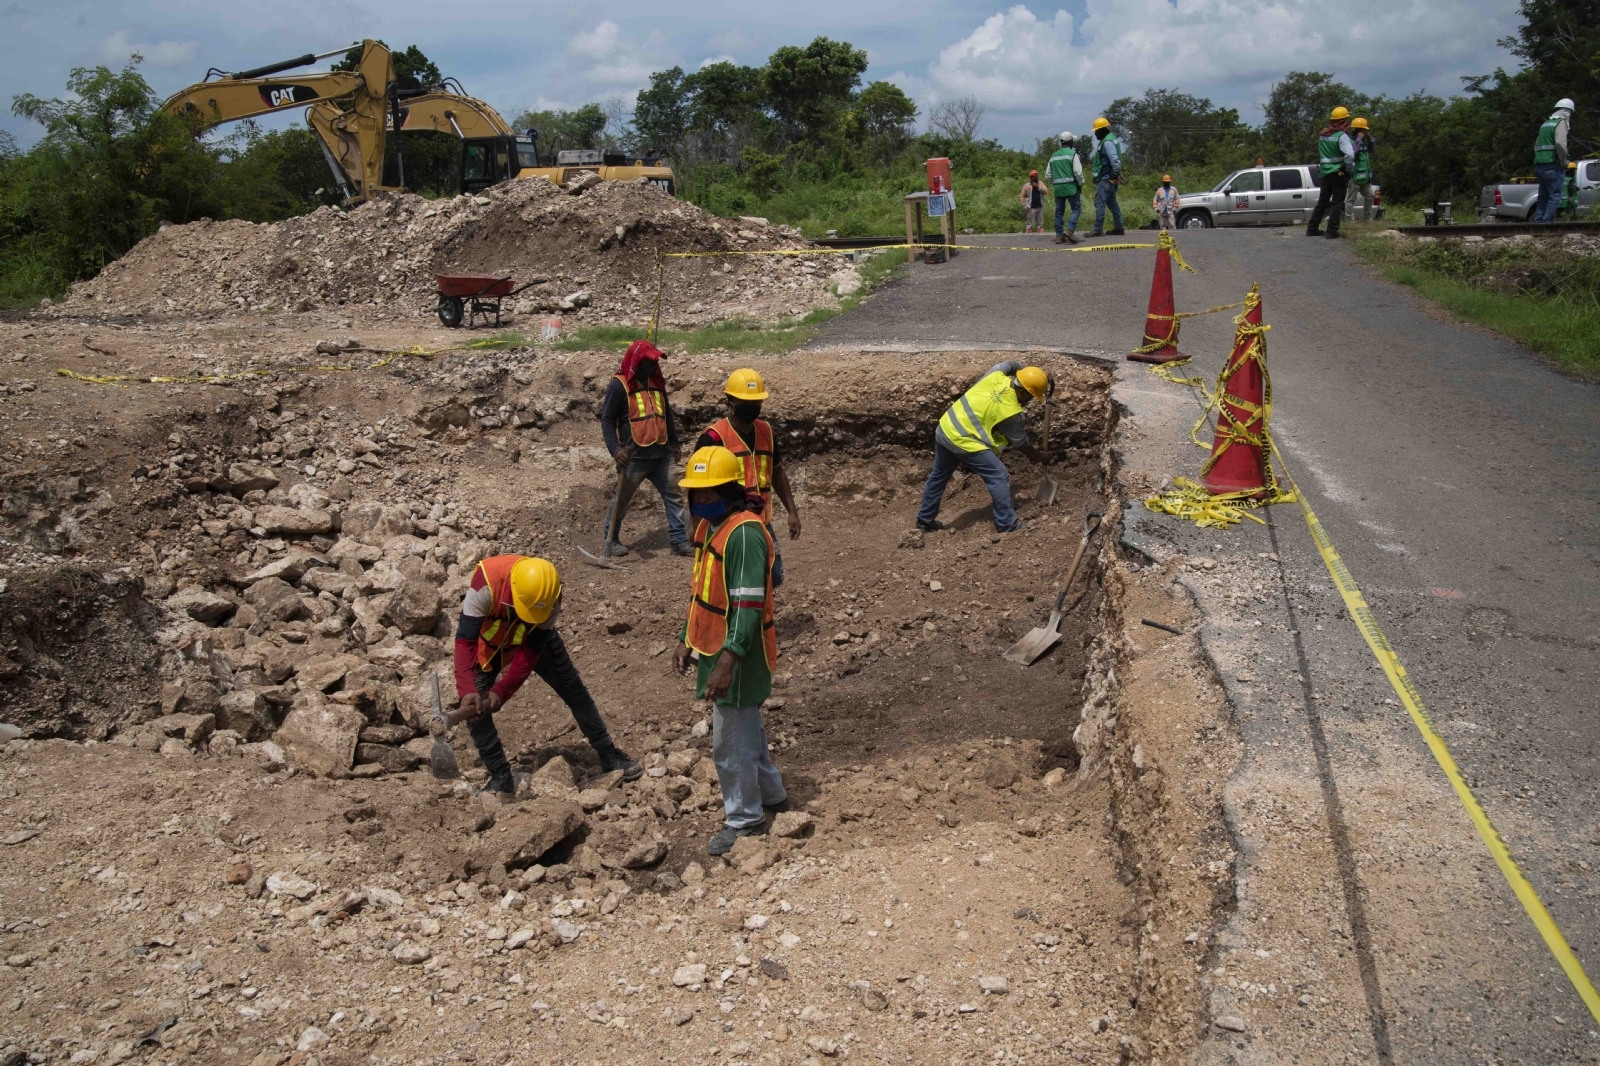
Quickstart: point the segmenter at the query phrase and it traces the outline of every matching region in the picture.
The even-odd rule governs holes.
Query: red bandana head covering
[[[626,382],[634,380],[636,370],[642,361],[656,361],[657,369],[646,383],[649,387],[664,390],[666,385],[659,369],[659,361],[666,355],[649,342],[644,340],[638,340],[630,344],[623,358],[618,373]]]

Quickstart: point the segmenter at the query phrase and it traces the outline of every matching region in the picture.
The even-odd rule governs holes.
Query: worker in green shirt
[[[762,516],[760,499],[747,496],[743,461],[726,447],[708,446],[694,452],[680,486],[688,491],[690,515],[695,519],[693,582],[687,620],[673,664],[681,676],[689,674],[691,656],[698,656],[696,695],[713,703],[713,758],[724,800],[725,824],[708,842],[708,853],[719,856],[731,850],[739,837],[763,833],[767,814],[787,810],[787,795],[781,775],[772,762],[760,708],[771,694],[772,673],[778,659],[772,583],[773,542]]]

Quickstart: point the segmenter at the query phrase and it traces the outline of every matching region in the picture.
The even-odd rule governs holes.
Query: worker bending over
[[[697,520],[693,537],[695,557],[688,617],[673,664],[681,675],[689,674],[691,653],[698,655],[696,697],[713,702],[713,758],[724,800],[725,824],[708,842],[708,853],[719,856],[731,850],[739,837],[761,833],[767,814],[787,810],[787,796],[782,777],[772,762],[760,708],[770,695],[779,651],[775,632],[772,565],[776,549],[767,525],[749,508],[741,460],[725,447],[699,448],[691,457],[681,486],[689,491],[690,513]]]
[[[724,386],[729,414],[709,427],[698,439],[696,449],[717,446],[728,448],[743,464],[745,487],[761,499],[760,517],[772,534],[772,496],[775,489],[786,510],[790,540],[801,536],[802,524],[771,423],[760,417],[762,406],[769,394],[760,373],[744,367],[733,372]],[[774,588],[781,586],[784,580],[784,564],[773,533],[774,557],[772,567]]]
[[[537,673],[568,706],[580,729],[599,757],[602,771],[622,770],[625,781],[638,779],[644,770],[615,745],[597,708],[570,659],[556,626],[564,593],[555,565],[542,558],[502,554],[484,560],[476,566],[462,605],[455,641],[454,672],[461,709],[476,712],[468,721],[470,735],[489,774],[484,792],[515,793],[513,776],[492,716],[518,691],[530,673]]]
[[[1009,445],[1043,466],[1050,460],[1028,442],[1023,408],[1034,399],[1045,399],[1053,392],[1054,382],[1043,369],[1007,360],[996,365],[943,413],[935,432],[935,460],[924,489],[916,525],[928,532],[944,528],[937,519],[944,490],[959,465],[981,476],[992,497],[994,526],[1002,534],[1022,528],[1011,503],[1009,473],[999,454]]]
[[[681,458],[681,447],[659,362],[665,354],[645,340],[631,343],[616,374],[610,380],[602,403],[601,426],[603,439],[619,470],[620,484],[607,515],[604,552],[609,556],[626,555],[629,549],[620,542],[622,520],[639,486],[647,479],[654,485],[664,504],[670,549],[674,555],[690,556],[682,495],[672,480],[671,463]]]

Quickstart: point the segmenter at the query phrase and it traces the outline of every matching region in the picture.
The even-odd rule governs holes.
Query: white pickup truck
[[[1538,194],[1537,178],[1532,177],[1519,177],[1496,185],[1487,185],[1482,188],[1478,208],[1479,222],[1493,222],[1498,221],[1529,222]],[[1577,213],[1580,218],[1595,214],[1595,205],[1600,202],[1600,159],[1579,161],[1577,172],[1578,200]]]
[[[1180,228],[1200,229],[1224,226],[1283,225],[1303,225],[1308,222],[1320,194],[1320,168],[1316,164],[1249,168],[1229,174],[1210,191],[1181,195],[1177,221]],[[1382,219],[1383,211],[1380,186],[1373,185],[1373,217]],[[1358,194],[1354,207],[1358,213],[1364,205]]]

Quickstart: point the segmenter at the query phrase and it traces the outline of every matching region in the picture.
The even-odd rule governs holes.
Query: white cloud
[[[588,30],[577,33],[568,42],[549,84],[562,95],[572,97],[565,106],[573,106],[599,97],[620,93],[630,105],[635,94],[648,85],[650,73],[673,66],[673,59],[664,36],[655,31],[641,36],[625,33],[616,21],[606,19]]]
[[[709,57],[701,61],[695,69],[702,70],[711,65],[724,62],[731,63],[737,63],[737,61],[732,55],[723,54]]]
[[[1429,4],[1352,0],[1331,7],[1322,0],[1088,0],[1081,21],[1064,10],[1043,17],[1021,4],[991,16],[961,40],[942,50],[924,79],[896,75],[916,88],[924,101],[965,94],[977,95],[992,113],[1039,117],[1045,125],[1061,121],[1082,122],[1115,97],[1141,93],[1146,87],[1173,87],[1248,111],[1264,97],[1271,83],[1292,70],[1325,70],[1365,92],[1459,91],[1459,75],[1488,70],[1485,42],[1514,29],[1513,10],[1485,10],[1484,0],[1436,0]]]
[[[181,66],[193,64],[197,51],[197,42],[165,40],[154,42],[133,42],[127,29],[118,29],[94,47],[95,59],[109,66],[122,66],[135,53],[142,55],[149,66],[161,68]]]

